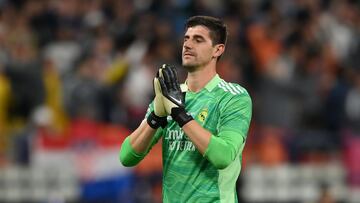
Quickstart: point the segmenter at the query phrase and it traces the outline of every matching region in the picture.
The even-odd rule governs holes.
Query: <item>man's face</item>
[[[210,36],[210,31],[205,26],[197,25],[199,26],[189,27],[184,35],[184,39],[182,51],[182,64],[185,68],[189,70],[193,70],[200,66],[203,66],[209,63],[214,57],[214,52],[215,46],[213,46]]]

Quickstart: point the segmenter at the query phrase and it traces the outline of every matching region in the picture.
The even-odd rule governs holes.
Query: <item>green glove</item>
[[[159,71],[159,75],[158,79],[160,83],[161,88],[161,92],[163,96],[163,104],[166,112],[172,116],[173,120],[175,120],[179,125],[181,127],[193,119],[185,110],[185,95],[182,91],[179,83],[177,77],[177,73],[174,67],[166,64],[165,63]]]

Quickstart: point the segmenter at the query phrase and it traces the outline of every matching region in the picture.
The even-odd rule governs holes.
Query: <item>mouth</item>
[[[194,54],[187,52],[186,51],[183,55],[184,57],[187,56],[196,56]]]

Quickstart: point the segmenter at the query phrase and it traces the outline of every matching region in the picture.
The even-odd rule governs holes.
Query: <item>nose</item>
[[[192,44],[191,46],[190,40],[188,40],[184,42],[183,45],[184,49],[188,50],[191,49]]]

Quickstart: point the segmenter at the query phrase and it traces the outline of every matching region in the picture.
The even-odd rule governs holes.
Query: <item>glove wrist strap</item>
[[[167,124],[167,119],[166,115],[165,117],[160,117],[154,114],[156,113],[152,112],[151,113],[147,118],[147,122],[151,128],[156,129],[160,127],[160,125],[163,129]]]
[[[192,120],[193,120],[192,116],[188,114],[185,110],[186,109],[179,107],[181,108],[172,108],[171,113],[171,115],[173,119],[174,120],[178,123],[180,127],[183,127],[184,125]]]

